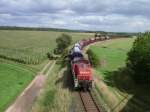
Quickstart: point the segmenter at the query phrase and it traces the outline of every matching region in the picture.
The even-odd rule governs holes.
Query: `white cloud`
[[[98,0],[23,0],[25,1],[19,0],[0,0],[0,25],[22,26],[31,26],[50,27],[67,28],[76,29],[93,30],[114,31],[141,31],[150,30],[150,14],[149,16],[150,8],[150,1],[148,0],[128,0],[124,1],[116,0],[106,0],[102,1]]]

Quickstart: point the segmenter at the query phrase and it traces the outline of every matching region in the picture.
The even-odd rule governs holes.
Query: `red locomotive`
[[[72,62],[72,73],[74,77],[74,87],[77,88],[91,89],[92,87],[93,76],[92,73],[91,66],[88,60],[86,60],[82,58],[81,59],[75,60]]]
[[[70,54],[71,71],[72,71],[74,82],[74,88],[82,88],[88,90],[90,90],[92,88],[93,82],[93,77],[92,68],[90,63],[88,59],[85,59],[82,53],[82,49],[86,46],[92,43],[108,39],[110,38],[107,36],[99,36],[92,38],[88,39],[84,39],[75,44],[73,48],[71,49]]]

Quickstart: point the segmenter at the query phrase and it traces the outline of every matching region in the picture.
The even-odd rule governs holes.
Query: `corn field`
[[[56,38],[62,34],[64,32],[47,31],[20,31],[14,30],[16,31],[6,30],[0,30],[0,58],[1,58],[14,61],[17,62],[27,64],[38,64],[40,63],[47,58],[47,54],[48,52],[52,52],[53,50],[56,46],[56,41],[55,43]],[[89,36],[89,34],[87,33],[77,33],[65,32],[67,34],[73,37],[73,41],[76,41]]]
[[[50,51],[48,48],[44,48],[40,50],[37,52],[35,52],[33,48],[33,50],[20,50],[14,49],[16,50],[12,49],[6,49],[0,48],[0,58],[2,58],[14,61],[21,63],[28,64],[38,64],[40,63],[47,58],[47,57],[46,53]]]

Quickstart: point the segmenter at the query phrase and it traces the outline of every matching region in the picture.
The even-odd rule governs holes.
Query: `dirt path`
[[[41,71],[40,74],[37,75],[25,90],[21,93],[21,95],[17,97],[16,101],[11,105],[10,106],[5,112],[28,112],[31,108],[34,101],[38,95],[40,91],[40,90],[43,86],[48,74],[50,73],[55,64],[55,60],[52,65],[51,63],[53,62],[50,62],[47,64],[45,66]],[[45,73],[44,72],[47,68],[48,70],[46,74],[46,75],[41,74],[41,73]],[[49,66],[49,70],[48,68]]]
[[[41,71],[40,74],[44,74],[45,70],[47,69],[52,62],[50,60],[44,67]]]
[[[45,73],[46,78],[47,77],[51,71],[54,66],[56,62],[55,60],[51,65],[51,66],[47,72],[48,73]]]

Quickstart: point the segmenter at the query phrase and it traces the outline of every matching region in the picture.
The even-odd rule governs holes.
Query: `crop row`
[[[1,58],[14,61],[17,62],[25,64],[38,64],[40,63],[47,58],[47,52],[49,52],[49,50],[45,48],[46,49],[37,50],[37,51],[34,49],[27,50],[23,50],[17,49],[19,50],[15,49],[8,49],[0,48],[0,58]]]

